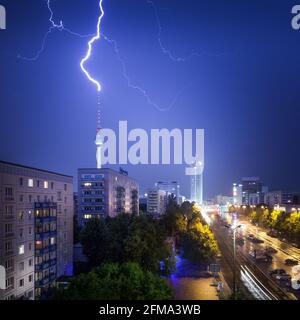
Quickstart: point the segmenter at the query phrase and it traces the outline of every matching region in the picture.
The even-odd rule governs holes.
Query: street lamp
[[[233,230],[233,294],[234,300],[236,297],[236,293],[237,289],[236,282],[236,232],[238,228],[242,227],[242,225],[236,225],[236,222],[234,222],[230,228]]]

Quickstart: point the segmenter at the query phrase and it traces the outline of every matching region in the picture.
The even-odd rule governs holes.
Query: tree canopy
[[[130,262],[125,264],[109,263],[103,264],[102,266],[95,268],[90,272],[86,274],[82,274],[72,279],[67,288],[63,289],[57,289],[54,293],[52,298],[56,300],[168,300],[172,298],[172,293],[170,288],[167,284],[166,280],[151,272],[143,270],[137,263]]]

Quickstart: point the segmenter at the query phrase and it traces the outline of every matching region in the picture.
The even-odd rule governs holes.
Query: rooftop
[[[73,176],[63,174],[51,171],[38,168],[27,166],[10,162],[0,160],[0,164],[2,164],[12,166],[19,167],[27,169],[40,171],[43,172],[50,174],[59,175],[64,177],[73,178]]]

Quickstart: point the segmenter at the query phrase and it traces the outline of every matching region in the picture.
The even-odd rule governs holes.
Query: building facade
[[[287,205],[285,204],[294,205],[299,205],[300,203],[300,193],[298,192],[294,192],[276,191],[271,191],[266,193],[265,192],[264,201],[267,205],[272,207],[276,205],[283,205],[281,204]]]
[[[35,299],[43,295],[59,276],[72,275],[73,270],[73,177],[42,170],[0,161],[0,264],[6,269],[6,290],[0,290],[0,299]]]
[[[81,169],[78,169],[78,219],[79,223],[82,227],[90,218],[110,217],[114,217],[120,213],[137,214],[139,213],[139,185],[136,180],[128,176],[127,172],[120,170],[119,172],[108,168],[94,169],[96,168],[85,168]]]
[[[177,181],[173,181],[169,182],[160,181],[156,183],[155,182],[155,187],[161,190],[166,191],[167,194],[169,195],[173,194],[176,198],[177,205],[178,203],[179,205],[181,200],[180,197],[180,186],[178,182]]]
[[[238,184],[234,183],[233,186],[233,204],[237,206],[238,206],[242,205],[243,201],[243,195],[242,184]]]
[[[241,183],[239,184],[234,183],[233,186],[233,193],[234,205],[256,205],[264,202],[264,196],[268,189],[267,187],[263,185],[259,177],[245,177],[241,179]]]
[[[189,169],[189,173],[191,177],[191,189],[190,200],[195,202],[199,204],[203,204],[203,174],[204,166],[203,162],[199,161],[196,161],[194,165],[190,168]]]
[[[161,190],[157,188],[153,188],[148,190],[147,197],[147,212],[152,215],[155,216],[159,216],[163,215],[166,211],[167,205],[168,194],[165,190]]]

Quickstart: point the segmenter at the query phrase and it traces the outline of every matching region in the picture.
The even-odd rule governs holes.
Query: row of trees
[[[82,243],[83,252],[88,259],[88,272],[82,273],[73,278],[66,289],[56,289],[53,294],[53,299],[134,299],[172,299],[172,293],[165,279],[160,276],[169,276],[175,267],[174,238],[176,245],[182,249],[183,256],[193,262],[207,262],[214,258],[219,251],[217,244],[212,233],[207,224],[203,221],[199,208],[193,204],[185,201],[180,207],[176,203],[175,198],[170,197],[167,213],[160,219],[155,219],[147,214],[135,215],[121,214],[114,218],[96,219],[90,220],[78,234],[78,239]]]
[[[112,262],[117,263],[136,262],[145,270],[160,274],[169,275],[175,266],[175,260],[173,251],[171,245],[165,241],[166,237],[165,231],[158,220],[154,220],[150,215],[135,215],[121,214],[114,218],[100,219],[94,219],[87,223],[80,236],[81,243],[83,247],[83,252],[87,257],[91,267],[96,267],[103,263]]]
[[[159,276],[149,271],[146,271],[141,268],[139,264],[131,262],[122,264],[114,263],[107,263],[95,268],[90,272],[85,274],[81,274],[72,280],[68,287],[65,289],[59,289],[54,292],[53,299],[58,300],[168,300],[172,298],[172,293],[170,288],[166,283],[166,281]]]
[[[184,202],[181,207],[177,206],[175,202],[170,199],[170,203],[167,211],[161,221],[166,231],[169,236],[175,237],[177,245],[182,249],[183,258],[184,257],[193,262],[208,262],[214,259],[219,253],[219,248],[212,232],[201,216],[200,210],[198,206],[188,202]]]
[[[166,240],[167,235],[162,224],[148,215],[135,215],[121,214],[113,218],[91,219],[78,234],[77,238],[82,244],[83,252],[89,261],[85,273],[81,273],[72,280],[66,289],[56,289],[52,295],[52,299],[90,299],[94,300],[111,299],[131,299],[135,300],[152,299],[172,299],[172,292],[165,279],[160,275],[169,275],[175,267],[175,259],[172,247]]]
[[[300,212],[294,211],[296,212],[288,213],[278,210],[270,210],[267,208],[259,208],[255,210],[254,209],[250,215],[253,223],[256,223],[262,226],[270,229],[275,230],[284,234],[288,237],[297,241],[300,241]]]

